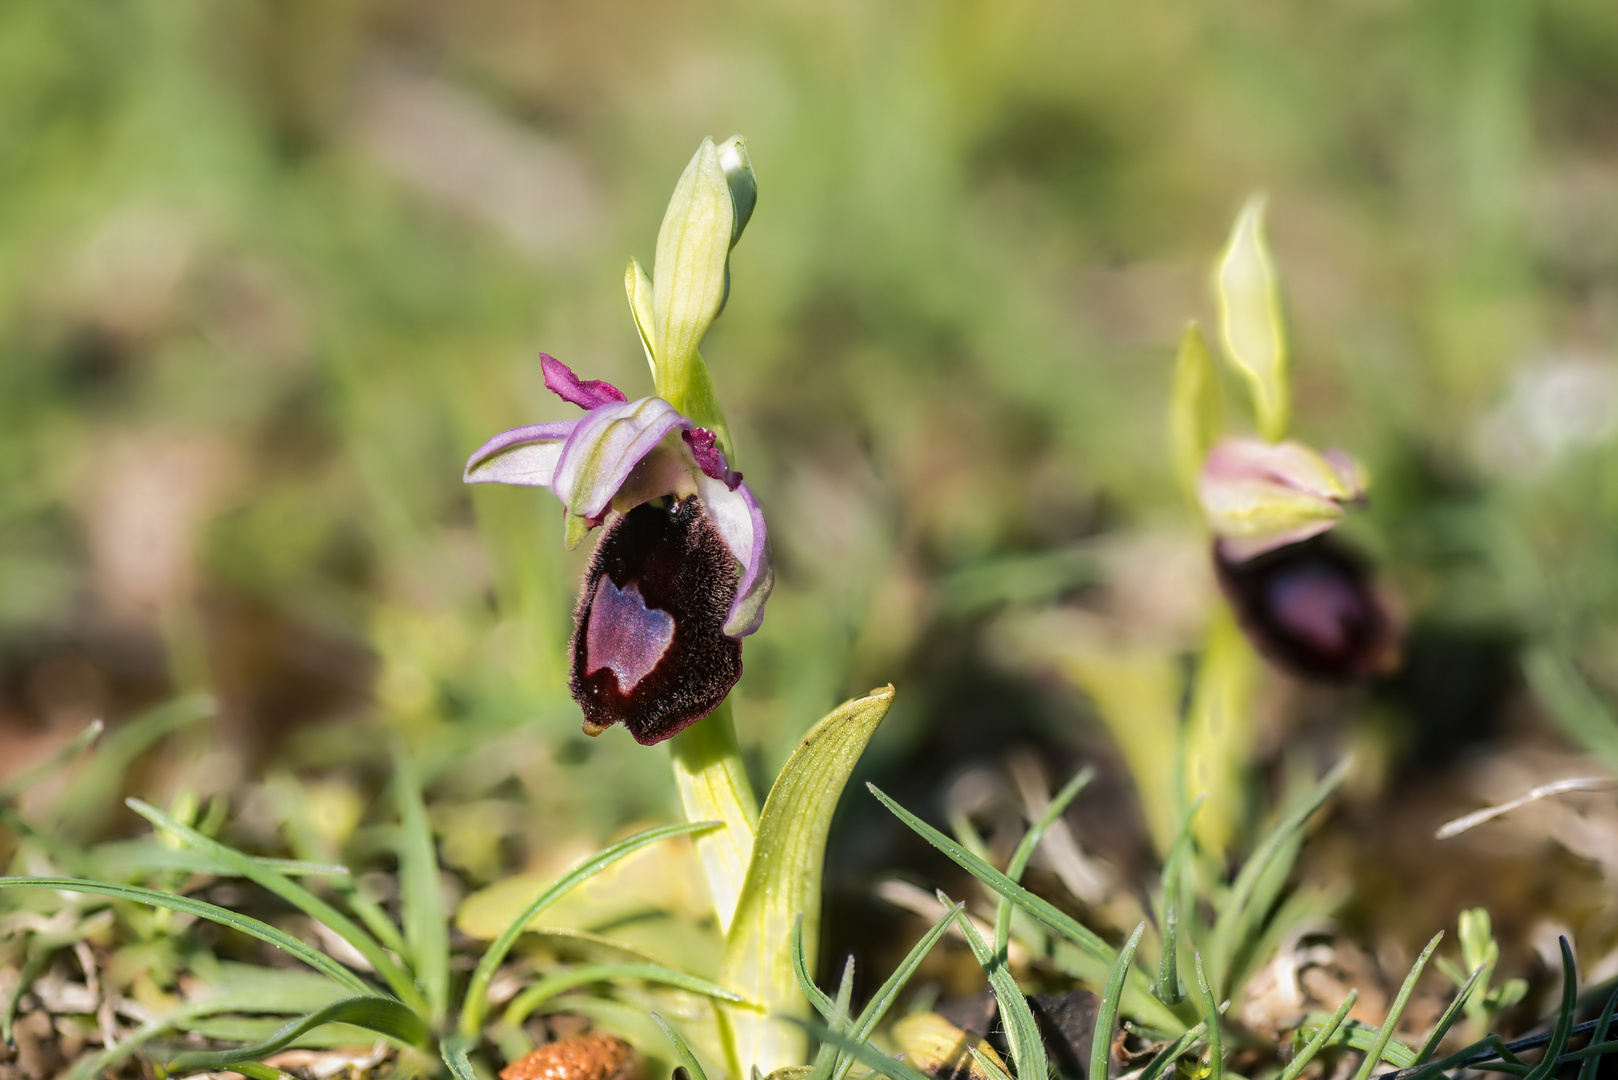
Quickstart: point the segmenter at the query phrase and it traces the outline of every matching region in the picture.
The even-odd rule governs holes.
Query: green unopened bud
[[[653,276],[652,322],[656,380],[659,395],[682,411],[692,380],[692,364],[701,362],[696,356],[699,343],[718,312],[724,298],[726,266],[736,216],[730,187],[712,139],[705,139],[678,182],[659,232]]]
[[[1281,318],[1277,278],[1264,230],[1265,197],[1253,196],[1242,208],[1216,270],[1216,289],[1220,311],[1222,340],[1229,359],[1245,379],[1251,392],[1258,428],[1265,438],[1273,442],[1284,437],[1289,417],[1289,393],[1285,336]]]
[[[757,183],[746,148],[746,138],[736,134],[718,148],[719,162],[724,173],[731,193],[734,215],[730,243],[731,248],[735,246],[751,217],[757,202]]]

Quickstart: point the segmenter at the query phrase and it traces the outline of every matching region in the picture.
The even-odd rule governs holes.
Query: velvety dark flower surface
[[[588,411],[580,419],[527,426],[497,435],[470,457],[465,480],[550,487],[564,503],[570,545],[598,526],[606,526],[581,590],[572,645],[571,691],[584,712],[584,730],[592,736],[621,721],[641,744],[660,742],[714,710],[741,675],[741,638],[757,630],[774,580],[762,512],[740,473],[730,468],[716,437],[655,396],[632,400],[608,382],[579,379],[564,363],[542,356],[546,385],[563,399]]]
[[[1397,662],[1397,642],[1394,622],[1374,587],[1367,563],[1346,548],[1323,536],[1281,547],[1245,561],[1233,560],[1223,542],[1215,542],[1214,557],[1219,582],[1253,645],[1275,664],[1305,677],[1334,682],[1356,682],[1388,670]]]
[[[700,501],[689,497],[666,506],[646,502],[611,522],[596,549],[579,598],[572,650],[571,690],[584,711],[584,729],[593,735],[621,721],[638,742],[649,745],[664,740],[715,709],[742,674],[741,641],[724,633],[725,618],[737,588],[736,563]]]

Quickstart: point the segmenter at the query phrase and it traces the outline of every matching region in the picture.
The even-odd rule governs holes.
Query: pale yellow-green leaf
[[[840,795],[863,749],[890,707],[895,692],[891,686],[841,705],[812,729],[779,774],[763,810],[746,883],[724,949],[721,984],[764,1006],[764,1013],[726,1007],[738,1060],[767,1074],[781,1067],[803,1064],[808,1046],[805,1030],[781,1018],[807,1016],[808,1006],[795,979],[790,945],[794,923],[802,918],[804,951],[813,967],[818,941],[821,884],[826,837]]]
[[[1192,825],[1200,845],[1213,856],[1223,858],[1234,838],[1237,826],[1243,815],[1243,775],[1251,756],[1253,732],[1252,711],[1257,659],[1227,606],[1217,606],[1210,624],[1193,691],[1185,737],[1185,799],[1206,798]]]
[[[1182,670],[1177,657],[1164,649],[1107,645],[1089,641],[1075,643],[1055,656],[1060,672],[1091,698],[1126,762],[1158,853],[1166,856],[1178,828],[1179,753]]]
[[[1289,418],[1289,394],[1286,346],[1280,308],[1277,274],[1266,239],[1264,222],[1265,198],[1254,195],[1242,208],[1217,267],[1216,288],[1221,320],[1221,335],[1228,358],[1242,375],[1250,388],[1259,433],[1274,442],[1284,437]]]
[[[750,867],[759,815],[756,798],[743,767],[728,700],[707,718],[683,730],[670,740],[672,763],[682,807],[688,821],[721,821],[725,826],[697,836],[695,842],[721,932],[729,931]]]
[[[714,432],[731,468],[739,468],[727,424],[722,414],[709,372],[701,354],[696,352],[690,369],[691,379],[687,389],[687,395],[684,414],[699,426]]]
[[[652,277],[653,339],[655,346],[658,394],[684,412],[699,343],[717,313],[724,298],[726,265],[732,236],[734,209],[730,187],[711,139],[705,139],[679,181],[660,228]]]
[[[657,378],[656,344],[652,335],[654,326],[653,293],[652,281],[636,258],[631,257],[625,272],[625,287],[633,318],[655,383]]]
[[[1184,491],[1195,499],[1197,477],[1208,450],[1220,436],[1222,425],[1222,403],[1217,373],[1200,330],[1194,322],[1186,327],[1182,337],[1174,371],[1170,407],[1170,437],[1177,473]]]

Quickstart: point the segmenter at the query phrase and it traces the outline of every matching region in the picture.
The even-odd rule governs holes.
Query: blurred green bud
[[[1491,920],[1487,910],[1481,907],[1464,910],[1458,917],[1459,938],[1465,968],[1469,971],[1481,965],[1495,963],[1499,954],[1498,945],[1493,938]]]
[[[678,182],[659,232],[652,278],[652,339],[658,395],[683,412],[685,407],[700,340],[719,311],[725,292],[726,265],[736,216],[729,183],[712,139],[705,139]]]
[[[1217,439],[1222,429],[1222,403],[1217,374],[1200,330],[1194,322],[1188,325],[1182,337],[1174,373],[1170,407],[1170,438],[1178,475],[1184,490],[1194,495],[1198,476],[1206,455]]]
[[[1281,318],[1277,278],[1265,234],[1264,219],[1265,197],[1255,195],[1242,208],[1216,269],[1216,287],[1221,323],[1221,334],[1227,356],[1249,384],[1259,431],[1270,441],[1279,441],[1285,434],[1289,416],[1289,393],[1285,336]]]

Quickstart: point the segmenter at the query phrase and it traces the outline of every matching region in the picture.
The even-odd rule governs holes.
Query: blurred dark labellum
[[[643,503],[609,523],[593,555],[576,610],[572,650],[571,693],[584,711],[584,730],[592,736],[621,721],[639,743],[651,746],[713,712],[742,674],[740,639],[726,635],[723,628],[738,584],[736,561],[700,501],[691,497],[665,504]]]
[[[1369,567],[1361,557],[1324,536],[1318,536],[1239,562],[1231,560],[1220,543],[1214,544],[1214,558],[1218,580],[1248,638],[1258,651],[1280,667],[1305,677],[1330,682],[1356,682],[1388,671],[1398,663],[1398,644],[1393,620],[1373,586]]]

